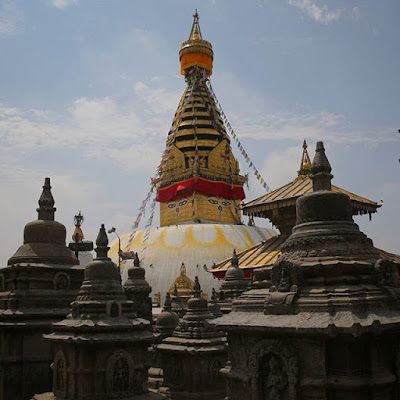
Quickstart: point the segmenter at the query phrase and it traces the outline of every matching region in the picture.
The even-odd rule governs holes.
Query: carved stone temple
[[[75,298],[83,278],[83,270],[75,256],[66,246],[66,227],[54,220],[56,208],[50,185],[50,178],[45,178],[42,194],[39,199],[38,219],[27,224],[24,229],[23,243],[8,261],[8,266],[0,269],[0,399],[27,400],[35,393],[51,390],[52,382],[50,364],[53,359],[52,346],[42,341],[42,334],[51,332],[51,324],[64,318],[68,314],[70,302]]]
[[[71,313],[63,321],[53,324],[53,333],[45,335],[44,339],[54,345],[53,378],[53,392],[35,396],[34,399],[80,400],[133,399],[147,399],[160,398],[155,394],[147,394],[148,347],[152,340],[152,334],[149,321],[136,317],[133,308],[133,302],[127,299],[121,285],[118,267],[107,257],[108,241],[104,226],[102,224],[96,242],[97,258],[85,267],[85,276],[79,293],[72,305]]]
[[[134,265],[128,269],[128,278],[123,285],[126,297],[130,300],[134,302],[134,310],[137,316],[145,319],[152,323],[152,302],[149,296],[152,290],[145,278],[145,270],[140,267],[140,262],[137,252],[134,255]]]
[[[199,281],[196,276],[194,288],[194,297],[190,298],[187,303],[188,309],[186,314],[181,320],[179,325],[175,330],[172,336],[166,338],[156,349],[160,354],[164,380],[159,392],[172,399],[181,400],[195,399],[202,400],[210,399],[223,400],[226,393],[224,379],[220,376],[219,371],[226,362],[227,358],[227,350],[225,334],[216,330],[209,324],[209,320],[215,318],[208,309],[208,301],[202,297]]]
[[[259,282],[260,287],[244,293],[233,305],[233,312],[213,321],[218,328],[228,331],[229,361],[223,370],[227,382],[228,399],[276,400],[315,399],[340,400],[363,400],[368,399],[391,400],[400,398],[400,296],[398,269],[400,265],[388,259],[383,259],[368,237],[362,233],[352,219],[352,206],[349,196],[331,190],[331,170],[322,142],[318,142],[316,153],[311,169],[313,192],[300,197],[296,204],[297,221],[292,233],[282,247],[282,254],[273,267],[270,280]],[[262,270],[255,270],[255,280],[262,274]]]

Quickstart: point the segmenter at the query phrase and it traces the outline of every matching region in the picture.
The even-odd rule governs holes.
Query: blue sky
[[[206,1],[56,0],[0,0],[0,167],[2,240],[0,248],[0,259],[3,265],[21,243],[24,224],[36,217],[37,202],[45,176],[51,176],[57,211],[57,219],[68,227],[68,241],[73,227],[73,215],[80,209],[85,216],[84,230],[88,239],[94,240],[100,223],[115,226],[120,233],[129,231],[160,159],[173,115],[185,85],[179,73],[178,47],[189,35],[194,8],[198,8],[203,36],[214,45],[213,88],[227,116],[249,155],[269,185],[274,189],[293,179],[299,166],[303,138],[307,139],[312,157],[316,140],[323,140],[335,175],[334,184],[376,201],[384,200],[383,206],[370,223],[367,217],[357,217],[356,221],[379,247],[400,254],[399,234],[400,163],[399,107],[400,79],[399,23],[400,3],[396,0],[337,0],[333,1],[311,0]],[[251,177],[247,200],[263,194],[263,188]],[[244,173],[250,172],[234,147]]]

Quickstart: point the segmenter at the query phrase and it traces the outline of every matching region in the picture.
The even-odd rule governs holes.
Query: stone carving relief
[[[53,370],[53,388],[54,394],[60,396],[64,397],[66,394],[66,383],[67,379],[66,360],[63,352],[59,351],[54,358],[54,362],[52,366]]]
[[[64,290],[69,289],[70,285],[70,278],[68,274],[63,272],[57,272],[54,276],[53,281],[53,285],[55,290]]]
[[[133,372],[134,370],[133,361],[129,353],[124,350],[118,350],[112,354],[107,363],[106,372],[107,379],[106,386],[107,393],[111,394],[115,394],[132,392],[133,386]]]
[[[253,349],[249,357],[249,369],[252,385],[252,400],[297,400],[298,366],[297,357],[292,345],[278,340],[272,341],[264,341],[256,345]]]

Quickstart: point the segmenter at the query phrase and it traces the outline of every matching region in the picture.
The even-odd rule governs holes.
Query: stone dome
[[[179,323],[179,319],[178,315],[174,312],[170,310],[163,310],[159,315],[156,320],[156,327],[159,329],[175,329]]]
[[[210,297],[213,288],[219,289],[220,282],[210,273],[205,270],[204,265],[209,269],[214,264],[232,256],[232,250],[242,251],[277,234],[271,229],[242,225],[216,224],[189,224],[187,225],[176,225],[158,228],[152,228],[149,232],[147,243],[143,244],[144,231],[139,231],[134,235],[133,240],[129,242],[130,232],[121,236],[121,247],[123,252],[131,251],[138,252],[142,261],[141,266],[146,270],[146,279],[152,288],[153,296],[159,293],[162,299],[165,298],[166,293],[179,275],[182,263],[186,265],[186,274],[192,281],[197,275],[202,283],[203,292]],[[114,262],[118,263],[118,240],[111,242],[109,255]],[[132,260],[128,260],[126,264],[122,266],[122,278],[125,282],[128,277],[128,267],[132,266]]]

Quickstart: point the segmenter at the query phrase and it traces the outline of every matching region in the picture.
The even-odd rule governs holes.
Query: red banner
[[[195,191],[202,194],[222,197],[227,199],[242,200],[246,197],[242,186],[237,184],[230,184],[223,181],[214,181],[201,178],[191,178],[184,181],[174,183],[164,188],[158,188],[157,201],[162,202],[167,202],[175,198],[192,194]]]

